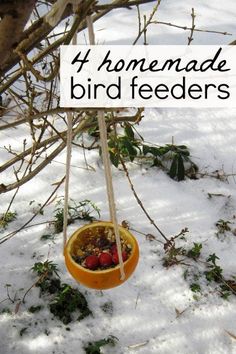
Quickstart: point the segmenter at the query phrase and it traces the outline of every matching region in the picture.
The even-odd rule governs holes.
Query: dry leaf
[[[145,345],[150,341],[148,339],[147,341],[132,345],[128,346],[129,349],[135,349],[141,347]]]
[[[176,317],[177,318],[179,317],[187,310],[185,309],[181,311],[176,308],[175,307]]]
[[[128,230],[130,227],[129,222],[127,220],[123,220],[121,224],[123,228],[124,228]]]
[[[21,303],[21,301],[20,301],[16,304],[15,309],[15,314],[17,314],[19,310]]]
[[[155,236],[151,234],[147,234],[146,236],[146,240],[150,241],[151,242],[157,239],[156,238]]]

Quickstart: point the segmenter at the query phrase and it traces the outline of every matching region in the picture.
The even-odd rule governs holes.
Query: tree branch
[[[53,29],[49,24],[44,21],[45,16],[34,22],[31,26],[22,33],[22,30],[20,36],[21,41],[18,46],[18,50],[25,54],[29,53],[38,44],[50,33]],[[153,2],[155,0],[137,0],[133,1],[115,0],[110,4],[104,5],[105,7],[100,6],[100,8],[96,5],[90,10],[95,12],[99,10],[99,12],[93,15],[93,22],[95,22],[106,14],[114,9],[117,9],[121,7],[134,6],[140,4],[149,2]],[[0,59],[0,76],[2,76],[10,70],[14,66],[19,62],[19,56],[15,53],[11,53],[11,56],[2,64]],[[84,11],[84,7],[82,7],[80,15],[83,19],[77,31],[80,32],[86,28],[86,23],[85,19],[86,15],[86,11]],[[68,17],[72,15],[72,10],[71,6],[67,6],[61,20],[63,20]],[[54,49],[58,47],[63,42],[61,39],[57,42],[57,46],[53,45]]]
[[[12,53],[13,49],[19,41],[24,28],[33,10],[36,0],[21,0],[15,1],[11,0],[6,2],[2,2],[0,5],[0,14],[1,18],[0,25],[0,64],[4,65],[10,57]]]

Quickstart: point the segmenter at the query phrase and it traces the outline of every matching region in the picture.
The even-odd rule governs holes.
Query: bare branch
[[[195,28],[195,18],[196,16],[194,12],[194,8],[192,8],[191,16],[192,20],[192,24],[190,32],[190,36],[188,38],[188,45],[190,45],[193,40],[193,35]]]
[[[161,0],[158,0],[156,5],[154,7],[149,17],[145,22],[145,23],[143,27],[139,32],[134,42],[133,43],[134,46],[138,41],[139,39],[142,35],[142,34],[146,32],[147,28],[150,24],[152,22],[153,18],[157,11],[161,3]]]

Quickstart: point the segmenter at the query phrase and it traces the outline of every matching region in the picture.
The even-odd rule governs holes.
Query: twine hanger
[[[118,253],[118,257],[120,268],[120,272],[121,280],[124,280],[125,278],[124,264],[122,256],[122,250],[119,229],[118,222],[117,224],[116,208],[113,185],[112,178],[111,166],[107,141],[107,130],[105,120],[104,110],[100,109],[98,112],[98,123],[100,135],[100,140],[102,156],[103,161],[106,184],[107,196],[109,205],[110,217],[113,224]],[[63,234],[63,246],[65,250],[65,248],[67,241],[68,212],[69,190],[69,182],[70,174],[72,142],[72,125],[73,115],[70,111],[67,115],[68,128],[67,133],[67,145],[66,168],[65,191],[64,213]],[[91,16],[87,16],[86,18],[89,37],[89,41],[90,45],[95,45],[95,37],[93,23]],[[77,44],[77,32],[72,39],[72,44]]]

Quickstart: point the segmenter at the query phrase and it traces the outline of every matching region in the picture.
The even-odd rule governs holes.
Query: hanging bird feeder
[[[97,233],[105,232],[113,229],[113,224],[110,222],[95,222],[90,224],[86,225],[74,232],[67,243],[64,253],[66,266],[68,270],[74,279],[83,285],[90,288],[102,290],[112,288],[120,285],[129,278],[134,271],[138,262],[139,256],[139,250],[137,242],[133,235],[126,229],[120,226],[119,227],[120,236],[122,240],[130,246],[130,253],[126,261],[124,261],[124,266],[125,278],[121,280],[120,269],[120,265],[114,265],[110,268],[95,270],[88,269],[78,263],[76,260],[78,253],[82,249],[95,237],[97,237]]]
[[[105,175],[108,201],[111,221],[107,222],[97,222],[86,225],[79,229],[67,240],[68,201],[69,197],[69,185],[71,154],[71,149],[73,134],[72,124],[73,116],[71,112],[67,116],[68,127],[67,134],[67,152],[66,169],[65,192],[64,217],[63,231],[64,241],[64,254],[66,267],[74,279],[85,286],[95,289],[109,289],[120,285],[129,278],[134,271],[137,265],[139,257],[139,249],[137,241],[131,233],[126,229],[118,225],[116,214],[115,198],[113,189],[112,176],[108,149],[107,138],[107,129],[104,114],[104,110],[98,110],[98,123],[100,135],[101,149]],[[90,44],[95,44],[93,26],[91,16],[87,16],[87,24],[89,32]],[[106,244],[99,248],[96,240],[102,239]],[[71,43],[76,44],[76,35]]]

